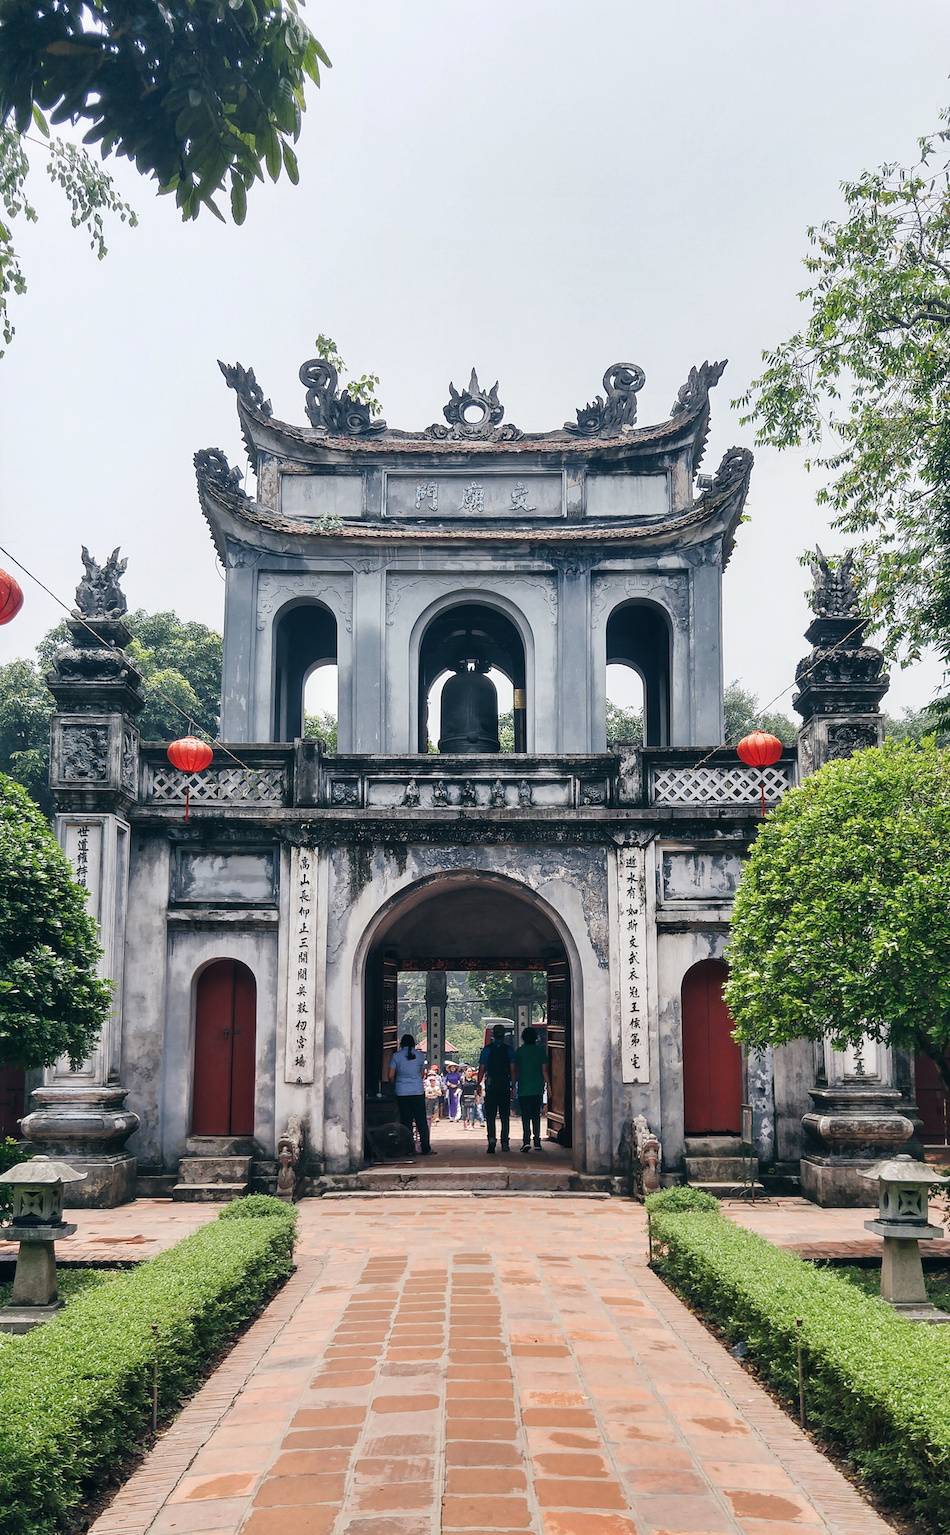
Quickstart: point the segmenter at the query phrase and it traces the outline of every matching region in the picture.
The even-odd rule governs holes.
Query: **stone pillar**
[[[447,997],[447,976],[445,971],[433,970],[427,973],[425,992],[427,1024],[427,1057],[430,1063],[435,1064],[441,1069],[444,1063],[445,1037],[445,1009]]]
[[[805,634],[813,648],[797,667],[798,691],[791,702],[803,720],[799,733],[799,771],[801,778],[832,761],[880,744],[884,729],[879,704],[889,685],[881,652],[865,643],[866,622],[862,617],[852,576],[851,556],[829,561],[818,549],[810,562],[815,583],[811,599],[814,616]],[[877,1202],[863,1174],[883,1157],[899,1151],[913,1134],[913,1123],[900,1113],[902,1093],[894,1087],[892,1052],[868,1036],[858,1047],[836,1052],[827,1039],[817,1055],[817,1085],[808,1091],[814,1108],[801,1119],[805,1140],[801,1166],[802,1192],[825,1206],[858,1206]]]
[[[33,1109],[22,1121],[23,1134],[49,1155],[66,1157],[86,1178],[67,1189],[66,1204],[109,1207],[134,1197],[136,1162],[124,1146],[139,1124],[138,1116],[123,1106],[128,1090],[120,1082],[122,1051],[122,988],[128,882],[130,829],[126,815],[137,797],[139,736],[134,720],[144,705],[139,676],[123,649],[132,636],[123,619],[125,600],[117,582],[125,563],[117,563],[117,552],[101,568],[84,553],[87,574],[77,591],[78,609],[68,621],[71,643],[59,653],[47,681],[58,706],[52,722],[50,780],[56,807],[56,834],[87,894],[87,908],[97,922],[103,953],[98,970],[113,983],[112,1008],[90,1057],[74,1069],[66,1058],[46,1070],[44,1084],[32,1094]]]

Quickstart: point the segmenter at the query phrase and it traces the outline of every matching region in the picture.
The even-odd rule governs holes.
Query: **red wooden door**
[[[25,1086],[25,1073],[20,1066],[0,1064],[0,1137],[9,1137],[18,1139],[20,1135],[19,1120],[24,1114]]]
[[[929,1056],[918,1054],[915,1061],[915,1095],[923,1126],[922,1141],[927,1145],[950,1145],[950,1097],[936,1064]]]
[[[731,1036],[734,1023],[722,997],[722,990],[728,971],[724,961],[706,960],[695,965],[687,972],[682,985],[683,1069],[685,1131],[686,1135],[739,1133],[742,1092],[741,1051]]]
[[[195,1053],[192,1134],[210,1136],[251,1136],[254,1130],[255,1051],[256,1041],[256,986],[253,974],[246,966],[234,960],[219,960],[208,966],[198,979],[196,1002]]]

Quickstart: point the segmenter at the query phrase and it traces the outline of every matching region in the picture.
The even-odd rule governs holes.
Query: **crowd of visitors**
[[[502,1024],[495,1024],[488,1044],[481,1050],[477,1067],[450,1061],[441,1071],[437,1064],[428,1062],[411,1034],[404,1034],[389,1066],[389,1080],[393,1084],[400,1121],[412,1134],[414,1154],[433,1155],[432,1130],[438,1120],[461,1123],[463,1130],[475,1130],[483,1123],[487,1130],[487,1152],[494,1155],[500,1139],[502,1153],[510,1150],[510,1122],[513,1103],[522,1120],[522,1154],[528,1153],[542,1150],[541,1118],[549,1086],[546,1052],[533,1027],[524,1028],[520,1048],[513,1050]]]

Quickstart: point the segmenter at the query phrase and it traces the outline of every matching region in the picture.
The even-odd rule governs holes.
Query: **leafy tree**
[[[111,178],[82,147],[51,135],[42,115],[35,110],[35,125],[41,136],[21,134],[9,126],[0,126],[0,313],[1,357],[15,335],[9,309],[10,296],[23,295],[28,284],[14,243],[16,219],[35,222],[38,215],[27,194],[26,183],[32,166],[26,144],[38,150],[50,180],[61,189],[68,203],[72,228],[85,228],[93,251],[101,261],[107,253],[105,238],[105,215],[112,215],[134,227],[138,221],[133,209],[116,194]]]
[[[325,712],[305,715],[304,726],[304,737],[308,739],[316,739],[320,741],[325,753],[333,754],[337,752],[338,735],[337,718],[332,712]]]
[[[942,746],[950,744],[950,733],[937,728],[933,711],[926,707],[922,709],[905,708],[899,718],[885,714],[883,716],[885,739],[918,741],[927,736],[935,736],[938,744]]]
[[[888,744],[827,765],[788,793],[762,824],[743,873],[735,903],[729,949],[730,975],[725,994],[741,1039],[754,1046],[830,1036],[838,1048],[866,1035],[931,1056],[950,1089],[950,965],[950,858],[950,753],[929,742]]]
[[[950,674],[950,305],[950,114],[944,113],[939,130],[919,142],[919,161],[908,167],[890,163],[844,184],[845,216],[808,230],[812,251],[804,260],[810,283],[800,295],[807,311],[803,327],[764,355],[765,369],[738,403],[751,409],[745,419],[757,423],[757,441],[781,448],[805,445],[817,455],[808,462],[826,476],[816,498],[834,508],[836,528],[856,537],[866,612],[883,631],[887,652],[914,660],[926,645],[935,645]],[[939,707],[950,710],[950,696]]]
[[[188,730],[188,720],[210,735],[217,734],[221,684],[222,636],[198,621],[183,620],[173,611],[166,610],[152,615],[140,608],[128,614],[126,620],[133,636],[127,652],[142,675],[146,705],[137,722],[143,739],[168,740]],[[65,622],[50,631],[36,649],[44,673],[51,669],[57,650],[71,639]]]
[[[29,660],[15,660],[0,667],[0,772],[7,774],[22,785],[46,814],[52,812],[52,800],[48,786],[50,721],[54,706],[52,697],[36,664]]]
[[[726,743],[734,745],[751,731],[758,730],[773,734],[785,744],[794,744],[797,737],[797,726],[791,718],[779,712],[759,712],[758,697],[737,681],[733,681],[724,689],[724,738]]]
[[[159,193],[174,193],[184,219],[194,219],[203,206],[224,218],[214,198],[228,190],[231,216],[238,225],[245,219],[248,189],[267,172],[275,182],[283,169],[294,184],[300,179],[294,149],[305,108],[304,81],[320,84],[319,66],[330,61],[301,18],[294,0],[98,0],[5,0],[0,12],[0,329],[7,346],[14,335],[8,312],[9,296],[25,292],[26,280],[15,249],[13,223],[37,218],[23,190],[31,166],[27,143],[42,152],[49,176],[65,191],[73,227],[85,226],[99,259],[106,254],[102,215],[112,214],[135,225],[132,208],[117,196],[111,179],[82,146],[51,136],[45,118],[86,128],[84,144],[98,145],[103,159],[113,153],[131,159],[140,173],[157,180]]]
[[[606,728],[608,749],[613,751],[624,745],[642,745],[643,737],[643,721],[641,712],[624,708],[613,703],[608,698],[606,706]]]
[[[66,1053],[75,1066],[88,1055],[96,1040],[108,1010],[111,986],[95,974],[100,953],[94,920],[86,913],[84,892],[73,878],[71,866],[25,788],[0,774],[0,1060],[30,1069],[49,1065]]]

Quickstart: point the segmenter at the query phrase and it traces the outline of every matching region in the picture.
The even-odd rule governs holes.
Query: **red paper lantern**
[[[17,581],[6,571],[0,569],[0,626],[10,622],[20,611],[24,599],[22,590]]]
[[[166,751],[167,758],[175,768],[189,775],[202,772],[210,765],[213,759],[213,750],[207,743],[193,736],[187,736],[169,744]],[[186,784],[185,809],[184,819],[188,821],[190,812],[190,784]]]
[[[736,748],[737,754],[742,761],[749,766],[760,769],[773,765],[781,758],[784,748],[780,739],[769,733],[757,730],[741,739]],[[763,818],[766,812],[764,776],[760,781],[760,811]]]

